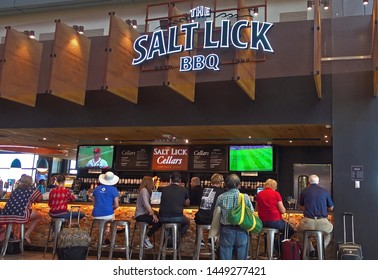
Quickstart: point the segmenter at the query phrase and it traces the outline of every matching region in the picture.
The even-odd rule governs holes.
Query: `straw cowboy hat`
[[[112,172],[110,171],[109,171],[104,174],[102,174],[99,176],[99,180],[101,184],[106,185],[114,185],[119,181],[119,177]]]

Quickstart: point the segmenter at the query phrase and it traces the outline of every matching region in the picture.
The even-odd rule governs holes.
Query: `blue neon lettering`
[[[158,30],[153,33],[151,40],[151,42],[147,58],[149,60],[154,58],[155,53],[158,53],[158,56],[161,56],[167,54],[164,39],[164,35],[162,30]]]
[[[191,70],[192,68],[192,58],[188,56],[185,56],[180,58],[180,72],[186,72]]]
[[[217,48],[218,48],[219,44],[219,41],[212,41],[213,25],[213,21],[206,21],[205,24],[204,41],[204,49]]]
[[[135,40],[134,45],[134,50],[139,54],[138,58],[134,59],[133,58],[132,65],[137,65],[143,63],[146,58],[147,53],[147,49],[142,45],[143,42],[147,42],[148,38],[148,35],[142,35]]]
[[[252,21],[251,24],[252,24],[251,39],[251,44],[250,48],[253,49],[257,50],[259,45],[261,45],[262,46],[264,51],[270,52],[274,52],[266,36],[267,31],[273,26],[273,24],[265,22],[261,25],[256,21]],[[262,28],[259,28],[259,24],[261,27]]]
[[[169,27],[168,47],[168,50],[167,54],[170,54],[180,52],[182,51],[182,45],[177,45],[177,37],[178,39],[177,32],[177,26],[171,26],[173,27]]]
[[[237,48],[241,49],[245,49],[248,47],[248,43],[240,41],[240,29],[248,27],[248,21],[246,20],[239,20],[241,21],[237,21],[233,26],[231,32],[231,40],[233,45]]]
[[[221,40],[220,47],[223,48],[228,48],[229,46],[229,37],[230,21],[228,20],[223,20],[222,23],[221,36]]]
[[[195,23],[182,24],[181,27],[181,31],[185,33],[186,37],[184,50],[186,51],[190,51],[194,49],[194,45],[193,47],[194,41],[194,30],[199,28],[199,23],[197,22],[193,22]]]

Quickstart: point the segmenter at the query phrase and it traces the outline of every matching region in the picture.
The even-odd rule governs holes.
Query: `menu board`
[[[227,171],[227,149],[224,147],[191,147],[190,152],[190,159],[189,168],[190,170],[207,171]]]
[[[188,168],[188,147],[176,146],[161,146],[153,148],[152,161],[152,170],[165,171],[186,171]]]
[[[150,170],[151,166],[151,152],[152,148],[148,146],[117,146],[117,153],[115,170]]]

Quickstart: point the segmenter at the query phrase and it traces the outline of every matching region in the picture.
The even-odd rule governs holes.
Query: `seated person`
[[[190,205],[195,206],[199,206],[201,202],[201,200],[203,189],[201,185],[201,182],[199,177],[192,177],[190,182],[189,197],[190,201]]]
[[[49,204],[50,209],[49,213],[51,217],[60,218],[65,218],[70,219],[70,212],[68,209],[67,205],[69,201],[75,201],[75,198],[71,190],[64,187],[64,185],[66,180],[65,175],[61,174],[57,176],[57,181],[58,185],[56,188],[52,189],[49,195],[48,206]],[[81,219],[85,217],[85,213],[81,212],[79,217],[79,212],[72,212],[72,219]]]
[[[11,194],[4,208],[0,212],[0,223],[16,223],[14,224],[28,223],[29,221],[29,225],[25,232],[25,238],[26,242],[30,244],[31,242],[30,236],[33,230],[36,228],[43,217],[43,214],[39,211],[35,209],[32,209],[32,204],[38,202],[42,200],[42,195],[40,191],[35,189],[33,185],[33,180],[31,176],[23,174],[20,179],[16,183],[16,187]]]
[[[264,185],[264,189],[258,193],[257,198],[257,209],[259,217],[263,223],[263,226],[266,227],[278,229],[282,233],[284,233],[286,226],[288,226],[288,234],[287,238],[291,238],[294,233],[294,229],[292,226],[282,219],[282,214],[286,213],[286,208],[284,207],[280,193],[276,191],[277,189],[277,182],[272,179],[267,179]],[[281,241],[283,240],[284,234],[281,234]],[[276,244],[276,248],[279,246]]]
[[[150,203],[151,195],[154,184],[153,180],[151,176],[144,176],[140,185],[138,192],[137,202],[136,203],[135,218],[137,222],[143,222],[147,223],[152,226],[148,230],[146,239],[144,240],[144,244],[145,248],[152,248],[153,244],[151,243],[150,238],[160,227],[161,225],[158,218],[157,214],[153,210]]]

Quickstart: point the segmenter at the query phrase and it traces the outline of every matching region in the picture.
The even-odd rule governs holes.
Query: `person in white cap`
[[[107,168],[109,167],[107,161],[101,158],[101,149],[97,147],[98,148],[94,148],[93,153],[93,158],[87,162],[87,167],[92,167]]]
[[[113,172],[109,171],[104,174],[99,175],[99,180],[100,184],[95,188],[93,192],[93,203],[94,207],[92,212],[92,216],[96,219],[113,220],[114,218],[114,210],[119,207],[119,200],[118,191],[115,185],[119,182],[119,178]],[[105,239],[105,243],[110,243],[109,239],[110,235],[110,228],[106,228],[104,235]]]

